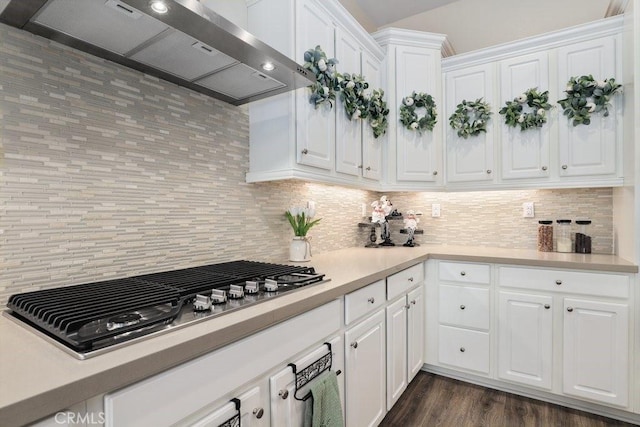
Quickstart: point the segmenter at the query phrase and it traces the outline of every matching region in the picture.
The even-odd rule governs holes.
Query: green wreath
[[[304,68],[308,69],[314,73],[316,77],[316,83],[309,86],[311,93],[309,100],[310,103],[314,104],[315,108],[324,103],[328,103],[332,108],[335,97],[335,92],[340,89],[335,65],[339,62],[335,58],[329,59],[319,45],[314,49],[310,49],[305,52],[304,57]]]
[[[400,108],[400,121],[408,130],[417,130],[420,134],[424,129],[432,131],[437,121],[437,115],[436,106],[432,96],[422,92],[418,93],[414,91],[410,96],[403,98],[401,107]],[[417,108],[425,108],[425,116],[419,117],[416,111]]]
[[[482,97],[474,101],[469,101],[463,100],[462,103],[458,104],[454,113],[449,118],[449,122],[452,128],[457,131],[458,136],[466,139],[470,136],[475,136],[482,132],[486,132],[487,121],[490,119],[491,113],[489,104],[482,102]]]
[[[387,107],[387,103],[383,100],[384,92],[381,88],[377,90],[374,90],[368,100],[368,114],[369,124],[373,131],[375,139],[385,134],[388,126],[388,122],[387,117],[389,113],[389,109]]]
[[[609,114],[608,108],[611,106],[610,100],[612,96],[616,94],[622,85],[615,82],[614,78],[607,79],[600,81],[596,81],[592,75],[577,77],[571,77],[567,84],[565,92],[567,94],[566,98],[557,102],[562,106],[564,115],[573,120],[573,126],[584,125],[589,125],[591,121],[591,113],[597,113],[602,112],[606,118]]]
[[[369,111],[368,100],[364,92],[369,86],[368,82],[365,81],[363,76],[359,75],[344,74],[339,76],[340,80],[339,86],[341,90],[341,96],[344,103],[345,111],[350,120],[364,119],[368,117]]]
[[[539,93],[536,88],[531,88],[516,98],[512,101],[507,101],[505,106],[498,113],[505,116],[505,122],[508,126],[515,127],[520,126],[521,131],[536,127],[540,129],[547,121],[546,111],[552,108],[548,101],[548,91]],[[525,104],[529,107],[531,111],[524,111]]]

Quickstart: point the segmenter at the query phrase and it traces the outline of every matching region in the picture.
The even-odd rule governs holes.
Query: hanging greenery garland
[[[401,107],[400,108],[400,121],[406,129],[417,130],[420,134],[424,129],[432,131],[437,121],[437,115],[436,106],[432,96],[421,92],[417,94],[414,90],[410,96],[403,98]],[[416,111],[419,108],[424,108],[425,112],[423,116],[419,117]]]
[[[615,82],[614,78],[596,81],[591,74],[587,76],[571,77],[567,84],[565,92],[567,96],[557,102],[562,106],[564,115],[573,120],[573,126],[584,125],[589,125],[591,121],[591,114],[602,112],[606,118],[609,114],[610,100],[612,96],[616,94],[622,85]]]
[[[387,107],[387,103],[383,100],[384,94],[383,89],[374,90],[368,100],[368,114],[369,124],[373,131],[375,139],[385,134],[388,126],[388,122],[387,117],[389,113],[389,109]]]
[[[364,92],[369,86],[362,75],[353,75],[346,73],[339,76],[339,85],[341,92],[341,96],[344,103],[345,111],[350,120],[365,119],[369,113],[369,102]]]
[[[540,93],[536,88],[531,88],[516,98],[512,101],[507,101],[505,106],[498,113],[505,116],[505,122],[508,126],[515,127],[520,126],[522,131],[532,128],[540,128],[546,123],[547,119],[546,112],[552,107],[548,102],[548,91]],[[529,111],[524,110],[525,105],[529,107]]]
[[[316,83],[309,86],[311,93],[309,100],[317,109],[322,104],[328,102],[331,108],[335,99],[335,92],[339,90],[339,86],[336,69],[337,59],[329,59],[319,45],[314,49],[310,49],[305,52],[304,57],[305,62],[303,67],[308,69],[314,73],[316,77]]]
[[[482,102],[482,97],[474,101],[468,101],[464,100],[458,104],[454,113],[449,117],[449,121],[452,128],[457,131],[458,136],[466,139],[470,136],[475,136],[482,132],[486,132],[487,122],[490,118],[491,114],[489,103]]]

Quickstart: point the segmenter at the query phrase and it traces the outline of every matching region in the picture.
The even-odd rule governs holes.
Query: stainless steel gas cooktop
[[[284,265],[249,261],[235,261],[100,282],[83,284],[12,295],[8,300],[6,315],[52,342],[79,359],[85,359],[158,334],[163,333],[274,298],[303,287],[328,281],[323,274],[316,273],[313,267]]]

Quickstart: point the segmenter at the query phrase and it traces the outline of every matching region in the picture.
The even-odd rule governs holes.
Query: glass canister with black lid
[[[547,252],[553,252],[553,220],[539,220],[538,233],[537,247],[538,251]]]
[[[579,226],[579,232],[576,232],[575,239],[575,253],[584,253],[586,254],[591,253],[592,241],[591,236],[587,234],[588,227],[591,223],[591,220],[582,219],[576,220],[576,222]]]
[[[572,248],[571,229],[571,219],[557,219],[557,226],[556,251],[565,253],[569,252],[573,252]]]

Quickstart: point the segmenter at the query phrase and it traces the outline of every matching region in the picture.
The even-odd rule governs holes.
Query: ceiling
[[[367,31],[372,32],[385,27],[393,27],[445,34],[452,54],[459,54],[588,22],[623,13],[630,4],[629,0],[435,0],[398,0],[392,1],[370,0],[339,0],[343,5]]]

